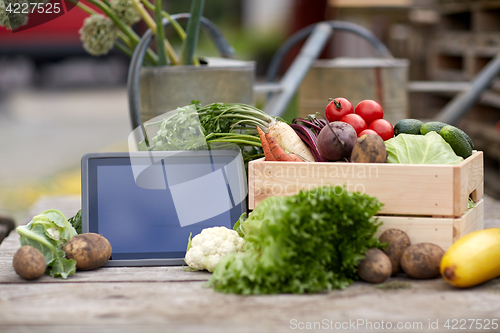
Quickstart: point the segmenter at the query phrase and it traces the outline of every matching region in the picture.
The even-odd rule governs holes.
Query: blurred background
[[[127,137],[132,129],[128,112],[126,85],[129,58],[115,49],[104,56],[96,57],[85,53],[78,32],[87,14],[77,7],[66,14],[43,25],[15,33],[0,26],[0,215],[13,215],[18,223],[27,222],[26,211],[41,195],[80,195],[80,158],[87,152],[126,150]],[[500,0],[227,0],[210,0],[205,3],[204,16],[216,24],[236,51],[238,59],[256,61],[256,80],[264,81],[271,58],[282,44],[294,33],[311,24],[326,20],[340,20],[356,23],[372,31],[389,49],[395,57],[409,60],[405,68],[408,81],[439,81],[468,82],[500,51]],[[477,149],[485,152],[485,178],[486,193],[500,199],[500,139],[498,122],[500,118],[500,80],[497,79],[476,106],[457,124],[473,138]],[[403,102],[395,102],[405,116],[427,120],[433,118],[457,92],[421,92],[406,88]],[[320,58],[327,59],[342,57],[377,57],[377,53],[366,41],[351,34],[335,32]],[[290,119],[297,115],[312,112],[323,112],[328,101],[314,100],[307,92],[317,90],[315,76],[307,76],[285,116]],[[164,9],[171,14],[189,12],[190,1],[164,0]],[[217,51],[205,33],[201,33],[197,54],[216,57]],[[284,73],[298,52],[300,45],[290,51],[280,69],[280,74]],[[133,29],[140,35],[148,28],[139,22]],[[337,86],[350,85],[345,76],[339,76]],[[329,97],[341,97],[334,88]]]

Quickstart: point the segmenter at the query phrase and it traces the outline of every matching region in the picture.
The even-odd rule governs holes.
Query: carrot
[[[290,161],[292,160],[290,156],[279,146],[275,138],[268,133],[266,133],[265,136],[269,144],[270,149],[272,154],[276,161]]]
[[[269,143],[266,138],[265,134],[259,126],[256,127],[259,135],[262,146],[265,156],[265,160],[268,161],[276,161],[276,160],[272,154],[269,145]]]
[[[315,160],[310,150],[307,146],[298,135],[293,128],[292,128],[287,124],[281,121],[273,121],[268,127],[268,133],[273,136],[276,140],[280,147],[292,154],[296,154],[302,157],[305,161],[310,162],[314,162]]]
[[[302,158],[295,154],[289,154],[290,158],[291,156],[292,161],[297,162],[304,162],[304,160]]]

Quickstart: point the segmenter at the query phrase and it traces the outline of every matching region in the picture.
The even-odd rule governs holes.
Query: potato
[[[419,243],[410,246],[405,250],[401,258],[401,267],[406,274],[412,278],[417,279],[429,279],[438,277],[440,274],[440,263],[444,253],[443,249],[436,245],[431,243]]]
[[[383,163],[387,162],[387,157],[388,155],[385,146],[384,140],[378,135],[370,134],[364,135],[358,138],[353,148],[351,155],[351,162],[360,163]]]
[[[43,254],[37,249],[29,245],[25,245],[20,248],[15,254],[13,258],[13,266],[16,273],[22,278],[28,280],[32,280],[40,278],[45,272],[47,267],[45,258]]]
[[[391,261],[392,267],[392,275],[396,275],[401,269],[400,263],[401,257],[403,253],[411,244],[410,240],[407,234],[403,230],[393,228],[385,231],[380,235],[379,240],[382,243],[389,243],[387,247],[384,250],[385,254],[388,256]]]
[[[76,262],[76,268],[79,270],[92,270],[101,267],[111,258],[112,248],[108,240],[101,235],[93,233],[84,233],[74,237],[67,242],[63,249],[68,259],[74,259]]]
[[[392,270],[391,262],[388,256],[381,250],[377,248],[372,248],[367,251],[365,255],[365,259],[360,262],[358,268],[358,274],[361,279],[367,282],[372,283],[381,283],[388,279],[391,276]]]

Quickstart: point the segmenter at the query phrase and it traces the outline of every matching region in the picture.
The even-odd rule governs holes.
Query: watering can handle
[[[349,22],[331,20],[312,24],[300,30],[287,39],[283,45],[278,50],[273,57],[268,68],[266,75],[266,81],[271,82],[275,81],[278,72],[283,59],[286,55],[294,46],[307,38],[319,24],[328,24],[332,30],[339,30],[353,33],[368,41],[384,58],[393,58],[392,54],[382,42],[369,30],[359,25]]]
[[[140,117],[139,94],[139,84],[140,72],[147,48],[154,36],[152,30],[148,29],[144,34],[138,44],[131,59],[128,75],[127,87],[129,108],[132,130],[142,125]],[[235,52],[231,45],[229,44],[220,31],[211,21],[201,16],[200,25],[208,34],[213,41],[222,58],[235,58]],[[171,18],[175,20],[180,21],[189,19],[190,15],[189,13],[172,15]],[[162,21],[163,26],[166,27],[170,25],[170,21],[165,18]]]
[[[382,42],[381,42],[368,30],[358,25],[349,22],[335,21],[324,21],[306,27],[291,36],[276,53],[271,62],[267,72],[266,78],[268,82],[274,81],[279,69],[281,63],[284,57],[293,46],[307,38],[299,53],[282,78],[279,84],[281,91],[278,93],[268,93],[264,111],[273,116],[282,116],[307,73],[324,48],[331,35],[336,29],[354,33],[365,39],[386,59],[393,59],[392,55]]]

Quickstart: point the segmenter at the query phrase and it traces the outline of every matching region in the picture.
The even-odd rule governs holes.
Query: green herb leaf
[[[77,234],[81,234],[82,232],[82,223],[81,210],[79,210],[76,214],[76,215],[69,219],[68,220],[68,221],[73,227],[77,233]]]

